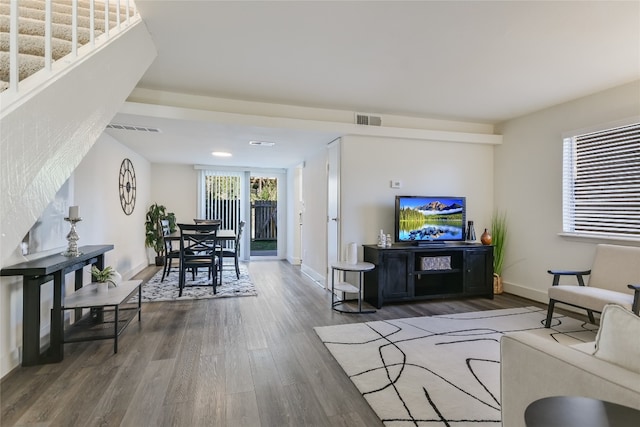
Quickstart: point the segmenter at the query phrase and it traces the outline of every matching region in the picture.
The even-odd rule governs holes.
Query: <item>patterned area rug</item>
[[[543,327],[546,311],[533,307],[403,319],[321,327],[314,328],[317,334],[386,426],[403,427],[447,426],[452,425],[497,426],[501,423],[500,404],[500,337],[507,332],[526,330],[568,345],[595,340],[596,326],[558,315],[550,330]]]
[[[201,269],[193,281],[191,273],[187,273],[186,278],[186,287],[184,288],[182,297],[178,297],[179,290],[178,283],[178,268],[172,268],[171,273],[161,283],[162,274],[162,270],[158,271],[147,283],[142,286],[142,302],[164,301],[217,298],[247,296],[253,296],[258,295],[255,286],[249,276],[248,271],[245,265],[240,264],[240,278],[237,279],[234,266],[230,265],[225,265],[223,269],[223,274],[222,285],[218,285],[215,296],[211,286],[204,286],[211,283],[206,269]]]

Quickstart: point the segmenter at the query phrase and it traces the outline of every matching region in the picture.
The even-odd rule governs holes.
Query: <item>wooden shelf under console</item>
[[[380,309],[384,303],[391,302],[435,298],[447,298],[469,296],[481,296],[493,298],[493,247],[470,243],[460,244],[451,244],[425,246],[396,245],[384,248],[373,245],[364,245],[364,261],[376,264],[375,269],[364,274],[364,300]]]
[[[118,287],[111,288],[105,293],[98,293],[96,284],[92,283],[78,290],[66,298],[62,310],[81,309],[90,309],[89,313],[81,317],[64,332],[63,341],[65,343],[110,339],[114,339],[114,354],[118,349],[118,338],[130,322],[134,320],[137,314],[139,322],[141,318],[141,280],[122,281]],[[137,294],[137,298],[133,296]]]

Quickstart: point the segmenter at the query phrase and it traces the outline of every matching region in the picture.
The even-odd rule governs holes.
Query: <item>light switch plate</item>
[[[398,180],[392,180],[391,183],[391,188],[401,188],[402,186],[402,181]]]

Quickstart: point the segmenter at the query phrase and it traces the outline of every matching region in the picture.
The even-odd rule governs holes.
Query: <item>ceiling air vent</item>
[[[107,129],[115,129],[122,130],[137,131],[157,133],[161,133],[160,129],[147,127],[130,125],[118,124],[111,123],[106,126]]]
[[[368,114],[359,113],[355,113],[355,123],[359,125],[377,126],[381,126],[381,117]]]

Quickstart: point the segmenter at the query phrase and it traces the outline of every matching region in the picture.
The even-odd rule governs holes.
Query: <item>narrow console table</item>
[[[75,272],[75,290],[80,289],[83,285],[83,268],[88,265],[94,265],[100,269],[104,269],[104,254],[113,249],[114,245],[92,245],[79,248],[80,256],[74,257],[69,257],[58,254],[24,262],[3,268],[0,272],[0,276],[23,276],[23,343],[22,366],[30,366],[63,361],[63,334],[64,330],[63,315],[63,307],[65,283],[65,275],[71,272]],[[40,334],[41,286],[53,280],[53,305],[51,313],[50,332],[50,345],[46,351],[41,353],[40,348]]]
[[[374,245],[364,245],[364,261],[372,263],[377,268],[364,274],[364,300],[378,308],[387,302],[442,298],[454,298],[466,296],[481,296],[493,298],[493,247],[472,243],[456,243],[418,246],[397,244],[390,247],[378,247]]]
[[[139,323],[141,319],[141,280],[123,281],[116,287],[110,287],[108,292],[102,293],[97,292],[97,284],[93,283],[83,287],[65,299],[63,310],[100,307],[101,308],[112,308],[108,311],[113,313],[113,318],[108,320],[102,319],[98,323],[91,317],[78,319],[64,335],[64,343],[110,339],[114,339],[114,354],[118,349],[118,336],[137,315]],[[137,302],[134,306],[127,304],[129,300],[137,292]],[[120,307],[125,304],[129,307]]]

